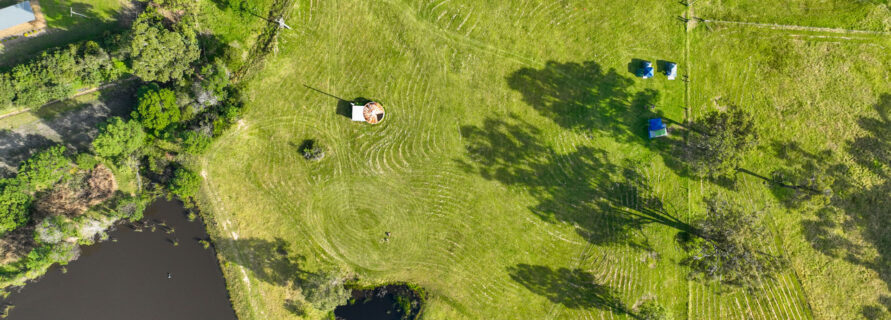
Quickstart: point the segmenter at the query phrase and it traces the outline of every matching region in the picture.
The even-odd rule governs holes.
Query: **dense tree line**
[[[8,72],[0,75],[0,111],[11,106],[33,107],[41,105],[52,100],[65,98],[75,93],[78,89],[96,86],[102,83],[112,81],[117,79],[127,72],[127,68],[122,61],[112,58],[98,43],[91,41],[75,44],[62,49],[52,49],[42,53],[28,63],[17,65]]]
[[[11,107],[36,107],[54,99],[63,99],[82,89],[131,76],[137,79],[136,102],[128,119],[113,116],[102,125],[89,150],[77,153],[59,145],[39,152],[20,165],[15,176],[0,180],[0,238],[13,233],[33,232],[33,243],[19,250],[17,262],[1,266],[0,285],[6,285],[35,270],[44,270],[53,263],[64,263],[77,257],[77,245],[63,240],[77,238],[79,242],[87,242],[118,219],[139,220],[147,203],[164,192],[182,198],[188,205],[197,193],[201,182],[200,175],[183,164],[181,155],[202,153],[239,118],[244,109],[239,90],[229,82],[230,73],[222,61],[202,54],[199,40],[187,14],[169,21],[158,10],[189,10],[189,1],[170,0],[151,4],[139,15],[130,29],[120,34],[109,35],[100,45],[96,42],[85,42],[46,51],[34,59],[0,74],[0,110]],[[134,171],[138,191],[136,195],[106,192],[116,188],[116,173]],[[95,211],[89,217],[77,216],[87,210]]]

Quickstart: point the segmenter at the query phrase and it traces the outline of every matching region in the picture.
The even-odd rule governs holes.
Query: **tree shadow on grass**
[[[626,161],[616,164],[611,161],[607,151],[583,145],[568,153],[560,153],[540,140],[541,130],[515,116],[511,116],[506,119],[487,118],[481,126],[463,126],[460,131],[466,143],[469,160],[456,160],[466,172],[477,174],[485,179],[498,181],[527,193],[539,202],[529,209],[544,221],[569,223],[575,226],[578,233],[592,243],[599,244],[622,243],[640,247],[649,247],[644,243],[635,243],[629,236],[631,232],[648,223],[658,223],[682,230],[688,231],[691,227],[671,215],[663,203],[651,190],[645,177],[637,170],[639,164]]]
[[[11,177],[22,162],[38,151],[46,148],[55,144],[55,142],[43,136],[32,134],[21,133],[8,130],[0,130],[0,178],[5,177]]]
[[[289,286],[294,285],[299,276],[305,272],[301,267],[305,257],[292,255],[288,252],[288,244],[282,238],[276,238],[271,241],[263,239],[251,238],[244,238],[240,239],[220,239],[220,246],[224,248],[220,252],[226,260],[240,265],[248,269],[259,280],[278,286]]]
[[[551,301],[572,309],[589,309],[593,308],[610,311],[617,314],[630,314],[627,307],[616,295],[615,290],[605,285],[599,284],[593,274],[583,270],[563,268],[553,269],[547,266],[540,266],[524,264],[519,264],[508,269],[511,278],[534,293],[545,297]]]
[[[846,165],[834,163],[828,158],[804,156],[806,165],[797,174],[805,178],[823,180],[830,191],[822,198],[824,202],[815,204],[819,207],[816,218],[802,221],[805,235],[813,248],[831,257],[841,258],[874,270],[891,290],[891,223],[891,175],[891,94],[883,94],[874,108],[879,117],[861,117],[857,125],[867,133],[846,142],[847,154],[860,169],[864,169],[869,183],[855,180]],[[864,307],[864,314],[876,314],[883,307],[885,315],[891,311],[891,302],[878,305]],[[792,200],[794,205],[801,205],[799,199],[786,194],[777,194],[781,201]],[[860,240],[850,240],[851,233],[857,233],[868,245],[859,244]],[[814,165],[808,165],[807,161],[815,161]]]
[[[563,63],[550,61],[541,69],[523,68],[514,72],[506,78],[508,85],[522,94],[525,102],[543,116],[549,118],[562,127],[573,131],[611,137],[619,142],[637,144],[659,152],[667,166],[679,174],[687,176],[687,171],[682,159],[677,156],[682,145],[684,131],[689,129],[678,121],[666,118],[659,110],[661,98],[658,90],[646,89],[634,92],[631,87],[636,82],[634,78],[621,75],[614,69],[606,70],[597,63],[592,61]],[[674,126],[670,127],[671,135],[656,139],[649,139],[647,125],[647,121],[652,118],[662,118]],[[641,60],[636,59],[630,63],[635,65],[631,73],[635,71]]]
[[[630,92],[630,86],[634,83],[633,79],[619,74],[615,69],[605,70],[597,63],[591,61],[562,63],[550,61],[542,69],[526,68],[519,69],[507,77],[507,82],[511,88],[522,93],[525,102],[541,114],[567,129],[608,134],[623,142],[631,141],[641,143],[645,142],[645,117],[648,113],[647,105],[658,102],[658,93],[650,89],[636,94]]]

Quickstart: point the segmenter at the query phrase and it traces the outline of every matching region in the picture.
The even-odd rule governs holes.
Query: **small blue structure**
[[[636,75],[644,79],[652,78],[654,74],[654,69],[651,62],[649,61],[642,61],[640,68],[637,70]]]
[[[654,119],[649,119],[648,124],[649,138],[652,139],[660,137],[668,136],[668,131],[661,118],[656,118]]]
[[[668,80],[675,80],[677,75],[677,64],[672,62],[668,62],[666,63],[665,76],[666,74]]]

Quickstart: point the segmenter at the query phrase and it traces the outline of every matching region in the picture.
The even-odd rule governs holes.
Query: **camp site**
[[[891,5],[886,1],[789,0],[611,1],[501,0],[0,0],[0,319],[340,320],[537,319],[719,320],[730,319],[891,319],[891,24]]]

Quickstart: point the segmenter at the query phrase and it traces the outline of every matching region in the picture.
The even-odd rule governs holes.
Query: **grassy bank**
[[[660,1],[565,4],[533,1],[392,1],[358,2],[339,1],[296,1],[287,18],[291,29],[278,37],[278,51],[246,86],[249,108],[244,120],[194,164],[204,177],[203,202],[216,221],[214,231],[235,308],[242,319],[285,319],[303,316],[290,307],[303,298],[291,284],[296,270],[314,270],[333,265],[349,269],[366,284],[404,281],[419,284],[430,293],[424,316],[431,319],[561,318],[628,318],[635,302],[653,296],[680,319],[771,318],[805,319],[864,316],[864,308],[880,308],[880,296],[887,295],[887,270],[873,265],[886,259],[874,236],[857,242],[875,254],[858,261],[829,254],[811,232],[809,221],[820,221],[813,206],[791,207],[762,180],[741,175],[738,185],[728,187],[686,177],[662,142],[646,140],[644,124],[655,112],[679,124],[723,103],[736,103],[757,115],[761,138],[758,150],[747,155],[745,167],[765,174],[811,161],[807,154],[771,151],[775,143],[800,142],[809,153],[836,146],[832,161],[860,165],[845,154],[845,142],[874,132],[858,128],[858,119],[881,119],[876,110],[881,94],[889,92],[887,77],[877,70],[888,62],[886,38],[834,39],[743,27],[699,27],[688,33],[677,17],[689,9],[677,3]],[[769,250],[788,254],[793,268],[755,293],[687,281],[688,270],[678,263],[685,256],[674,240],[679,229],[702,212],[701,197],[714,192],[727,194],[747,208],[768,211],[777,245]],[[366,98],[384,103],[388,119],[376,126],[353,123],[341,113],[345,103],[332,96],[347,100]],[[676,61],[692,82],[634,78],[635,59]],[[309,138],[325,146],[326,157],[317,163],[304,160],[298,149]],[[853,177],[867,189],[882,182],[866,175]],[[863,299],[845,299],[846,292]]]

